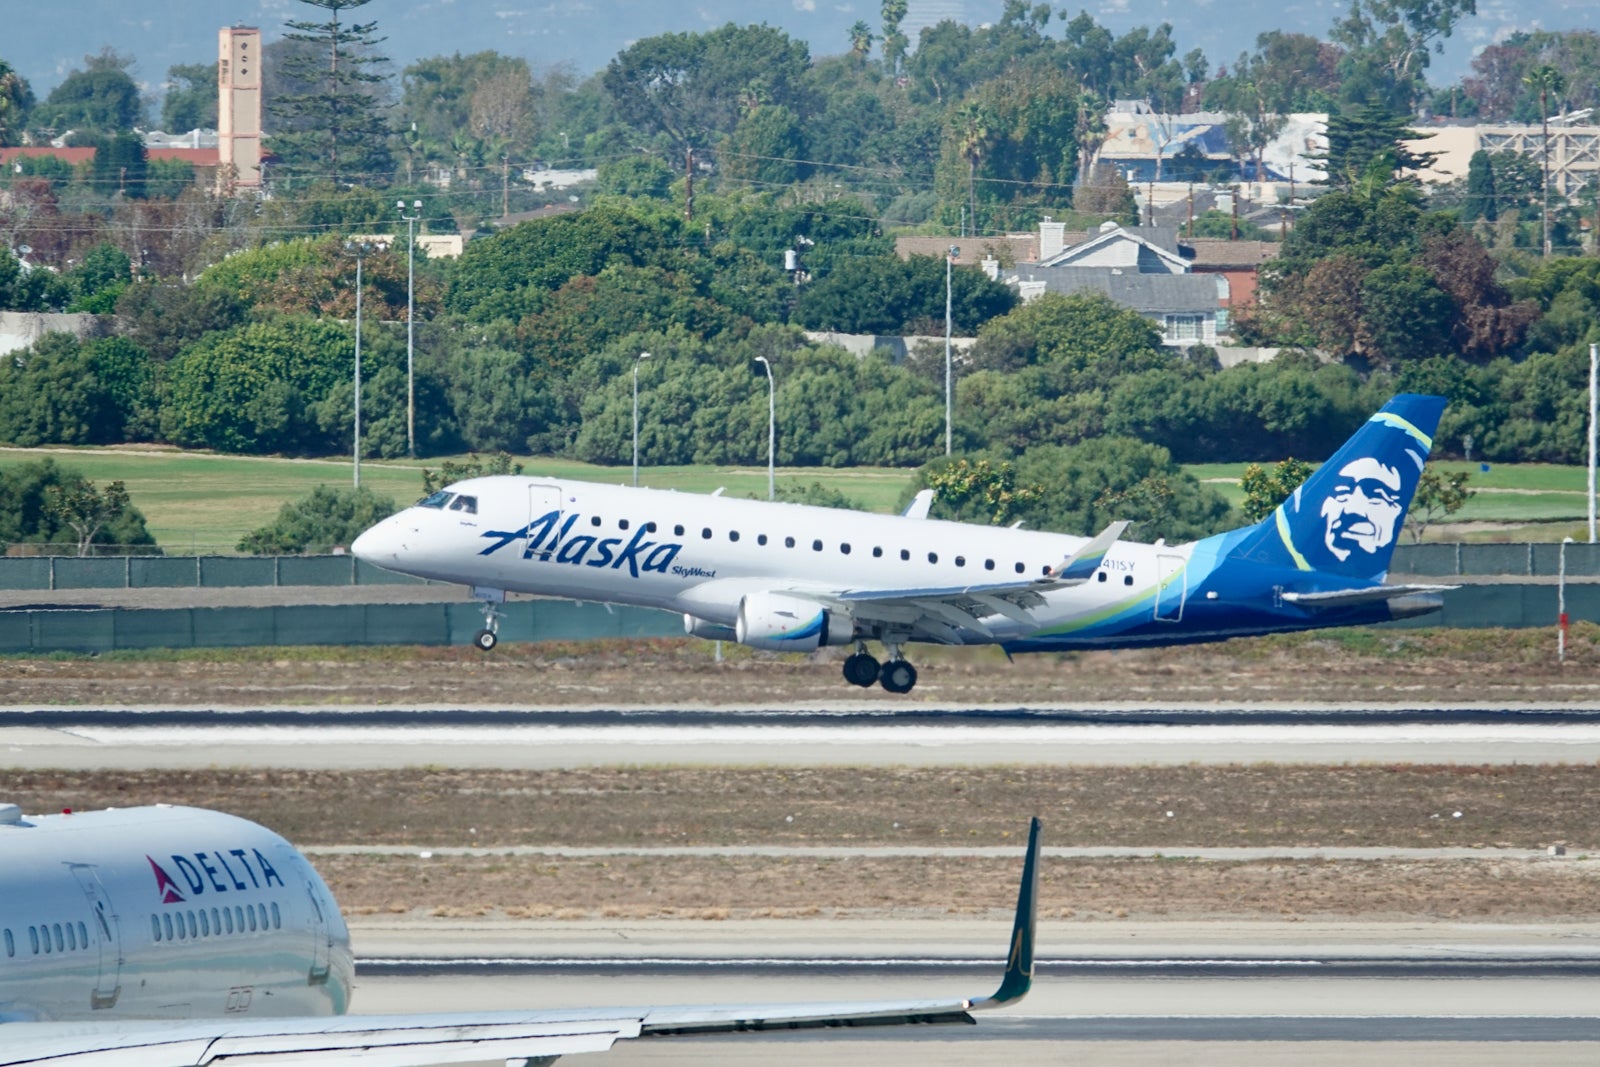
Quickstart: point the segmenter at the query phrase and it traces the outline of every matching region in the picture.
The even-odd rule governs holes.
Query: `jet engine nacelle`
[[[812,651],[820,646],[849,644],[854,638],[854,623],[848,616],[835,613],[809,600],[780,594],[758,593],[743,597],[737,616],[735,630],[737,642],[757,648],[776,651]]]
[[[738,641],[735,629],[729,626],[712,622],[687,613],[683,617],[685,632],[689,635],[709,640],[724,641]]]

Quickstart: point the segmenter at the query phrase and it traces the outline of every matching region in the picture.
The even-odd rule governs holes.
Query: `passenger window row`
[[[156,942],[195,939],[281,929],[281,912],[278,904],[274,902],[269,905],[263,904],[226,906],[169,912],[151,915],[152,940]]]
[[[852,544],[842,541],[838,546],[840,554],[849,556],[852,552]],[[715,535],[711,527],[703,527],[700,532],[702,540],[712,540]],[[825,551],[826,545],[820,538],[811,541],[812,550],[818,552]],[[674,524],[673,536],[684,537],[688,531],[683,524]],[[735,544],[741,540],[741,533],[736,530],[728,530],[727,539]],[[968,560],[964,555],[956,555],[952,561],[956,567],[966,567]],[[784,547],[795,548],[798,543],[793,536],[787,536],[783,539]],[[1019,561],[1013,564],[1014,573],[1026,574],[1026,565]],[[996,570],[996,562],[992,559],[984,559],[983,564],[985,570],[992,571]],[[902,561],[911,561],[912,550],[900,549],[899,556]],[[884,558],[885,552],[881,546],[874,546],[872,552],[873,558]],[[764,546],[769,543],[768,535],[763,533],[756,536],[757,545]],[[630,529],[630,520],[622,519],[617,521],[618,529],[624,531]],[[927,552],[927,561],[931,564],[939,563],[939,555],[935,552]],[[646,532],[655,533],[658,528],[654,520],[643,525]],[[599,515],[590,517],[590,524],[595,527],[601,526],[603,521]],[[1049,572],[1049,564],[1041,568],[1042,575]]]
[[[84,922],[70,922],[63,923],[42,923],[36,926],[27,926],[27,935],[32,955],[42,955],[85,950],[90,947],[88,930]],[[14,958],[17,953],[17,938],[9,927],[4,932],[4,944],[7,958]]]

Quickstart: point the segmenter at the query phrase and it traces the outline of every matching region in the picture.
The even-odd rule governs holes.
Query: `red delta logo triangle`
[[[147,860],[150,864],[156,877],[157,887],[162,893],[162,904],[168,904],[182,902],[186,899],[180,892],[176,884],[162,867],[152,858],[147,855]]]

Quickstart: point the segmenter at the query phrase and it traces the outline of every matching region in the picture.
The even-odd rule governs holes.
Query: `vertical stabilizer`
[[[1381,579],[1386,573],[1446,401],[1443,397],[1403,394],[1392,399],[1266,519],[1249,531],[1233,554],[1235,558],[1360,579]]]

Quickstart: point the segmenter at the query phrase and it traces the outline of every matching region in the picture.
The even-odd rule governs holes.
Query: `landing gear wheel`
[[[477,632],[473,638],[473,644],[481,650],[487,652],[493,649],[497,644],[497,635],[489,629],[484,629]]]
[[[885,691],[898,694],[908,693],[915,686],[917,679],[917,671],[911,663],[905,660],[894,660],[882,666],[880,677],[880,683]]]
[[[847,657],[843,664],[843,675],[848,682],[856,686],[865,688],[870,687],[877,682],[880,674],[880,664],[875,658],[864,652],[858,652]]]

